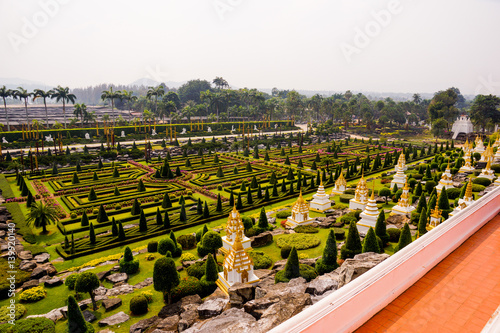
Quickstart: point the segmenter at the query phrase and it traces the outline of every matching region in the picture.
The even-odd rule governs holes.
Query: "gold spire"
[[[374,195],[375,181],[373,181],[372,186],[372,191],[371,195],[370,200],[374,200]]]
[[[473,198],[472,195],[472,180],[473,179],[469,178],[469,181],[467,185],[464,197],[465,200],[469,200]]]
[[[234,251],[238,251],[243,250],[243,247],[241,242],[241,238],[239,233],[236,233],[236,237],[233,245],[232,248]]]
[[[445,169],[449,170],[450,168],[450,161],[448,160],[447,168]]]
[[[438,197],[436,201],[436,204],[435,209],[431,209],[431,213],[430,216],[435,218],[440,219],[442,215],[441,216],[442,211],[438,208],[439,203],[439,199],[441,195],[442,192],[441,192]]]

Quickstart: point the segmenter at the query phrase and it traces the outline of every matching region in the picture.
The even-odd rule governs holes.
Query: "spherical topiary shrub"
[[[487,178],[482,177],[478,177],[473,180],[473,184],[478,184],[486,187],[490,185],[491,183],[491,181]]]
[[[172,289],[171,294],[172,302],[175,302],[184,297],[189,295],[202,294],[202,286],[199,280],[193,276],[189,276],[181,279],[180,278],[180,282],[178,286]]]
[[[55,327],[55,323],[51,320],[47,318],[43,317],[36,317],[34,318],[21,319],[15,322],[15,326],[13,325],[7,325],[9,326],[4,325],[0,328],[0,332],[5,333],[56,333]],[[88,333],[93,333],[92,331]]]
[[[446,190],[448,198],[451,200],[453,200],[459,197],[461,190],[462,189],[456,188],[451,188]]]
[[[164,255],[169,251],[172,253],[174,253],[176,248],[174,243],[170,237],[166,237],[166,238],[160,240],[158,244],[158,252],[163,255]]]
[[[73,219],[77,218],[77,214],[74,212],[73,211],[70,215],[71,218]]]
[[[401,232],[399,229],[395,228],[390,228],[386,230],[389,235],[389,241],[394,243],[399,241],[400,234]]]
[[[310,233],[310,234],[319,232],[318,228],[314,227],[310,225],[298,225],[300,226],[296,226],[293,230],[297,233]]]
[[[130,301],[130,310],[134,315],[138,315],[143,314],[148,312],[148,301],[146,297],[144,295],[140,294],[141,295],[134,296]]]
[[[74,287],[79,274],[72,274],[68,276],[65,281],[65,285],[71,290],[74,290]]]
[[[152,241],[148,243],[147,248],[148,252],[153,253],[158,251],[158,242],[156,241]]]
[[[186,250],[187,249],[191,249],[196,247],[196,238],[194,235],[190,234],[184,234],[186,235],[182,235],[177,238],[177,242],[182,245],[182,249]]]
[[[284,219],[289,217],[290,215],[291,217],[291,211],[289,210],[282,210],[284,211],[280,211],[276,213],[276,218]]]
[[[436,182],[431,180],[427,180],[425,186],[425,190],[427,193],[431,193],[435,186],[436,186]]]
[[[320,245],[320,239],[316,236],[312,234],[302,234],[296,233],[294,234],[289,234],[281,235],[276,241],[276,245],[281,248],[286,245],[293,246],[298,250],[302,250],[306,249],[313,248]]]
[[[336,241],[337,240],[343,240],[345,237],[345,230],[339,228],[335,228],[334,231]]]
[[[180,262],[191,261],[193,261],[197,259],[196,256],[190,253],[186,252],[187,253],[183,253],[180,258]]]
[[[479,192],[484,191],[485,187],[485,186],[478,184],[473,184],[472,187],[472,191],[475,192]]]
[[[36,302],[46,297],[47,293],[43,287],[44,286],[36,286],[38,287],[31,288],[24,291],[19,295],[19,299],[22,303],[23,302],[29,303]]]
[[[286,245],[282,247],[281,248],[281,256],[283,259],[287,259],[289,255],[292,248],[290,245]]]

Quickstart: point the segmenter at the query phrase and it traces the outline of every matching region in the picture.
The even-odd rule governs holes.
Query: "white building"
[[[236,209],[235,205],[229,215],[228,220],[226,227],[226,235],[222,237],[223,247],[219,249],[226,255],[232,247],[234,243],[236,236],[239,235],[242,245],[245,250],[251,250],[251,240],[244,235],[244,227],[239,213]]]
[[[331,202],[327,193],[326,195],[322,181],[321,181],[320,185],[319,185],[317,193],[313,195],[313,199],[310,203],[310,210],[319,212],[323,212],[329,209],[331,209]]]
[[[293,228],[299,225],[307,225],[313,223],[315,219],[309,217],[309,206],[307,202],[303,199],[302,192],[300,192],[298,200],[294,204],[291,211],[292,215],[287,218],[286,226],[287,225]]]
[[[453,125],[451,130],[453,133],[453,139],[456,139],[459,134],[462,133],[468,134],[473,132],[474,130],[472,122],[471,122],[469,117],[465,115],[462,115],[455,121]]]
[[[392,213],[395,214],[404,215],[409,214],[416,208],[412,206],[411,206],[409,202],[409,186],[407,182],[406,182],[403,188],[403,193],[402,193],[397,205],[395,205],[392,209]]]

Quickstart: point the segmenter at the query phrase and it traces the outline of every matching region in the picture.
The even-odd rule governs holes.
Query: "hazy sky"
[[[181,81],[198,78],[210,80],[221,75],[234,87],[245,87],[344,91],[348,89],[354,90],[388,92],[432,92],[456,85],[464,94],[485,93],[500,94],[500,0],[323,0],[313,1],[271,0],[183,0],[169,1],[37,0],[0,0],[0,27],[1,31],[0,78],[17,78],[73,87],[104,83],[128,84],[140,78],[149,77],[159,81]]]

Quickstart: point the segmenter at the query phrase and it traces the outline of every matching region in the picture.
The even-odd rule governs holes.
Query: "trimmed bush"
[[[297,233],[309,233],[307,234],[317,233],[319,232],[318,228],[316,228],[310,225],[298,225],[300,226],[296,226],[293,230]]]
[[[479,177],[472,180],[473,184],[478,184],[486,187],[490,185],[491,183],[491,181],[487,178],[481,177]]]
[[[193,295],[197,294],[202,295],[202,286],[199,280],[192,276],[188,276],[180,279],[179,283],[176,287],[171,290],[171,296],[173,301],[177,301],[186,296]]]
[[[55,333],[55,323],[51,320],[47,318],[43,317],[37,317],[33,318],[22,319],[16,322],[15,325],[0,325],[0,333]]]
[[[289,217],[290,215],[291,217],[291,210],[282,210],[284,211],[280,211],[276,213],[276,218],[284,219]]]
[[[76,281],[77,277],[78,279],[79,274],[75,274],[77,273],[73,274],[72,274],[67,277],[66,276],[65,284],[70,290],[74,290],[75,285]]]
[[[354,195],[348,194],[342,194],[341,196],[340,194],[339,200],[341,203],[345,203],[348,204],[350,200],[354,198]]]
[[[47,293],[43,287],[44,286],[36,286],[38,287],[31,288],[24,291],[19,294],[19,298],[20,302],[31,303],[36,302],[46,297]]]
[[[329,273],[338,267],[337,260],[337,247],[335,238],[333,230],[330,230],[323,253],[322,258],[317,261],[315,266],[318,273],[321,274]]]
[[[472,191],[475,192],[479,192],[484,191],[484,190],[486,187],[482,185],[478,184],[472,184]]]
[[[147,299],[144,295],[140,294],[138,295],[133,297],[130,301],[130,302],[129,308],[133,315],[140,315],[148,312],[148,301]]]
[[[272,260],[268,255],[261,251],[255,251],[253,250],[248,252],[248,254],[253,261],[254,265],[254,269],[265,269],[269,268],[272,264]]]
[[[389,236],[389,242],[395,243],[396,241],[397,243],[400,237],[401,232],[399,229],[395,228],[390,228],[386,230]]]
[[[346,242],[341,249],[341,259],[352,258],[357,254],[360,254],[362,251],[362,247],[360,237],[357,228],[356,224],[353,220],[350,224],[349,230]]]
[[[120,272],[129,274],[135,274],[139,269],[139,262],[138,260],[134,260],[131,249],[127,246],[125,249],[123,259],[119,261],[120,268]]]
[[[316,270],[310,266],[308,265],[303,264],[299,264],[299,276],[304,278],[308,282],[312,280],[318,276],[318,274]],[[275,283],[284,282],[282,283],[287,283],[291,280],[285,277],[285,271],[283,270],[277,273],[275,277]]]
[[[178,243],[181,244],[183,250],[191,249],[196,247],[196,238],[194,235],[190,234],[186,234],[178,237],[177,240]]]
[[[286,245],[292,246],[299,250],[310,249],[308,248],[313,248],[320,245],[320,240],[317,236],[310,234],[304,234],[296,233],[294,234],[285,234],[280,236],[276,241],[276,245],[280,248]]]
[[[292,248],[290,245],[286,245],[281,248],[281,256],[283,259],[287,259],[288,258]]]
[[[412,238],[411,233],[407,222],[405,224],[400,235],[399,241],[396,247],[395,248],[395,252],[397,252],[402,249],[408,245],[412,242]]]
[[[26,311],[26,309],[24,305],[20,304],[16,304],[15,307],[13,314],[13,318],[9,315],[11,314],[11,310],[6,306],[4,306],[0,307],[0,322],[6,322],[10,320],[17,320],[23,316]]]
[[[334,229],[335,239],[338,240],[343,240],[345,237],[345,230],[340,228],[334,228],[333,231]]]
[[[189,261],[194,261],[198,258],[196,256],[190,253],[186,252],[187,253],[183,253],[180,258],[180,262]]]
[[[362,253],[368,252],[372,252],[379,253],[381,252],[375,232],[372,227],[370,227],[363,242],[362,251]]]
[[[169,251],[174,254],[176,247],[174,243],[170,237],[166,237],[166,238],[161,239],[158,244],[158,253],[163,254],[161,255],[166,255],[167,251]]]
[[[152,241],[148,243],[147,248],[147,249],[149,253],[153,253],[158,251],[158,242],[156,241]]]

